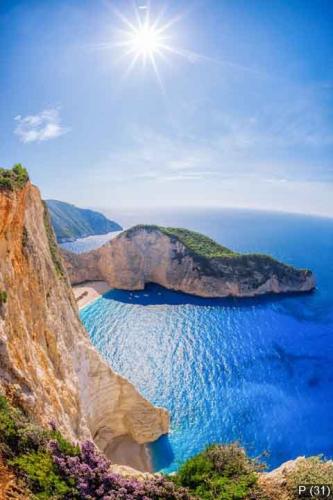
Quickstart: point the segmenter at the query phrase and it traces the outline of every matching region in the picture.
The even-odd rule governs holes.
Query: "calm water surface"
[[[291,264],[312,269],[317,276],[318,288],[314,294],[237,300],[203,299],[168,291],[152,284],[141,292],[112,291],[82,310],[81,317],[95,345],[113,368],[126,377],[153,403],[167,408],[171,416],[171,429],[169,435],[160,439],[151,446],[155,470],[173,471],[187,458],[203,449],[208,443],[240,440],[252,455],[267,450],[270,454],[268,460],[270,467],[297,456],[321,453],[333,457],[333,264],[333,220],[328,219],[246,211],[221,210],[205,212],[169,212],[128,216],[118,221],[125,226],[141,221],[183,226],[201,231],[237,251],[256,251],[268,253]]]

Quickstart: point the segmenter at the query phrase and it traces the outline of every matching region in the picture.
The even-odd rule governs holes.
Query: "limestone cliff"
[[[268,256],[255,254],[238,254],[197,233],[181,229],[163,228],[156,226],[137,226],[124,232],[97,250],[82,254],[74,254],[63,251],[66,265],[72,284],[95,280],[105,280],[113,288],[133,290],[143,289],[146,283],[152,282],[168,288],[204,297],[250,297],[270,293],[304,292],[314,289],[315,281],[311,271],[296,269],[279,262]]]
[[[168,415],[165,409],[156,408],[141,396],[131,383],[114,372],[103,360],[91,344],[88,336],[78,317],[76,306],[50,224],[47,210],[41,200],[38,189],[28,182],[23,187],[10,189],[5,186],[0,187],[0,390],[11,393],[38,422],[45,425],[52,419],[70,439],[92,438],[100,449],[107,452],[112,449],[112,443],[122,438],[140,443],[152,441],[168,431]]]

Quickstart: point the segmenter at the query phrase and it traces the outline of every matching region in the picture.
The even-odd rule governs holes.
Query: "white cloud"
[[[20,141],[24,143],[39,142],[53,139],[67,133],[70,129],[62,126],[58,108],[49,108],[51,109],[46,109],[35,115],[30,115],[23,117],[19,115],[14,118],[17,123],[14,133],[19,137]]]

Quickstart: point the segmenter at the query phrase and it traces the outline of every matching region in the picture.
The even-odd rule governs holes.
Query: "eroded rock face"
[[[124,232],[97,250],[82,254],[73,254],[64,250],[65,263],[72,284],[95,280],[105,280],[113,288],[132,290],[142,290],[146,283],[152,282],[174,290],[205,297],[250,297],[270,293],[304,292],[312,290],[316,284],[313,275],[309,270],[299,270],[283,264],[267,256],[246,254],[208,259],[195,254],[177,238],[167,235],[157,228],[139,226]]]
[[[125,436],[139,443],[151,442],[168,431],[168,415],[165,409],[156,408],[141,396],[131,383],[114,372],[103,360],[91,344],[88,336],[78,317],[76,305],[62,261],[57,248],[46,211],[37,188],[28,183],[21,191],[0,190],[0,291],[6,291],[7,301],[0,305],[0,389],[5,392],[11,391],[28,412],[44,425],[53,420],[70,439],[92,438],[102,451],[108,449],[113,439]]]

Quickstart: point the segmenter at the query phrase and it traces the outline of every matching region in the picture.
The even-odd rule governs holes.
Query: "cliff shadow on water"
[[[147,445],[150,454],[152,465],[154,471],[159,471],[168,468],[175,458],[175,455],[168,435],[163,435],[155,441]]]
[[[146,285],[144,290],[125,290],[113,289],[102,295],[105,299],[114,300],[126,304],[132,304],[144,306],[161,305],[191,305],[207,307],[243,308],[262,307],[272,304],[278,304],[287,307],[290,314],[290,309],[288,306],[295,298],[299,299],[301,297],[305,299],[316,294],[315,289],[309,292],[270,294],[254,297],[245,297],[239,298],[235,297],[217,298],[210,298],[200,297],[174,290],[167,289],[159,285],[152,283]],[[299,320],[299,314],[294,307],[294,312]]]

